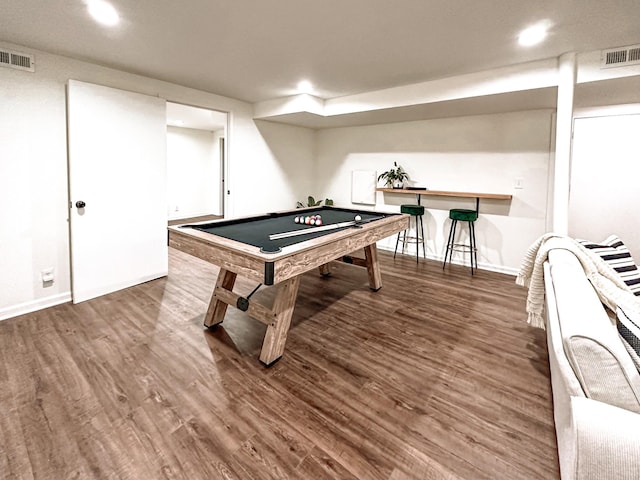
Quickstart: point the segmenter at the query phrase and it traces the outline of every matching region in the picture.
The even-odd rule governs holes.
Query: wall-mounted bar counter
[[[512,194],[505,194],[487,193],[469,192],[447,191],[412,188],[397,188],[377,187],[376,191],[395,194],[411,194],[416,195],[417,204],[421,206],[421,195],[464,198],[475,198],[476,202],[476,211],[478,211],[480,198],[499,200],[512,200]]]

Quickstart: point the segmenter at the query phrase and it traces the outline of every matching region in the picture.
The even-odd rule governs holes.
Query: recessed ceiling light
[[[545,39],[547,35],[548,25],[545,23],[540,23],[524,29],[518,36],[518,41],[521,46],[530,46],[535,45],[541,42]]]
[[[87,7],[90,14],[97,22],[107,26],[115,26],[119,21],[119,15],[115,8],[109,3],[103,0],[87,0]]]
[[[309,94],[313,92],[313,88],[312,84],[308,81],[307,80],[303,80],[298,83],[297,88],[298,92],[301,93]]]

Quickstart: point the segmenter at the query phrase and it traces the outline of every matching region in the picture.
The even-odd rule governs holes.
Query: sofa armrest
[[[595,480],[599,479],[618,480],[632,480],[637,479],[640,472],[640,414],[594,400],[582,397],[571,397],[574,432],[576,440],[575,472],[562,472],[562,479],[569,478],[578,480]],[[570,473],[567,478],[564,473]]]

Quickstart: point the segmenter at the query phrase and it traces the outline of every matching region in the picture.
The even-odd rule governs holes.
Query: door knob
[[[84,201],[77,201],[76,204],[75,204],[78,209],[84,208],[86,205]]]

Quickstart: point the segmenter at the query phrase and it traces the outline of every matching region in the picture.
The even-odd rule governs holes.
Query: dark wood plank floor
[[[267,370],[257,359],[265,327],[231,308],[223,325],[210,332],[201,327],[218,268],[170,248],[170,276],[74,306],[68,304],[0,322],[0,477],[4,479],[321,479],[398,480],[421,479],[559,479],[546,348],[544,332],[526,326],[524,310],[525,291],[514,284],[514,277],[479,270],[472,279],[467,268],[453,265],[443,272],[440,264],[422,260],[417,267],[414,258],[380,252],[384,286],[379,292],[369,291],[366,272],[354,266],[338,265],[327,279],[312,273],[304,275],[284,358]],[[269,302],[274,292],[264,287],[253,297]],[[241,280],[237,287],[248,293],[254,286]]]

